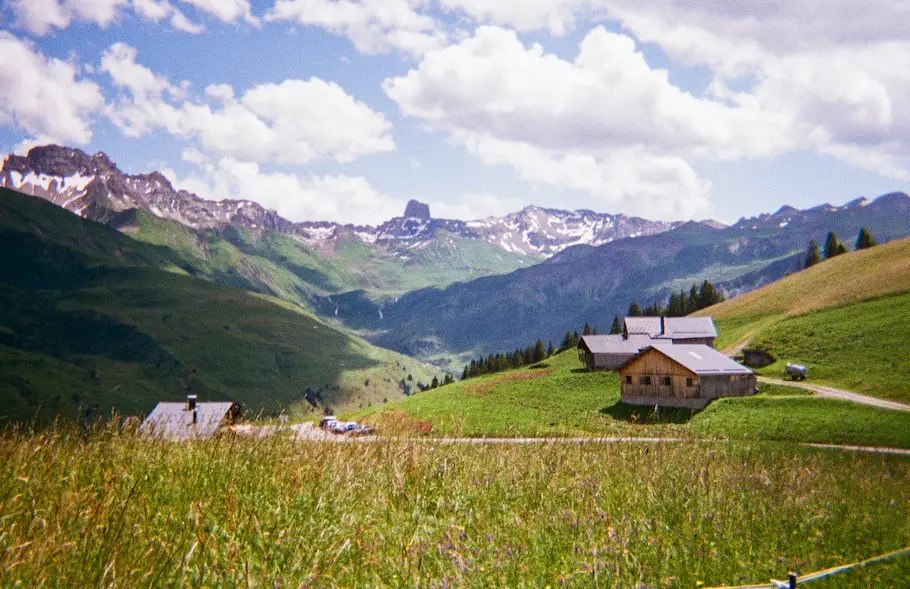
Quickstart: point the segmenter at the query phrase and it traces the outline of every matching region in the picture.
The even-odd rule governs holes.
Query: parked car
[[[370,435],[375,434],[376,429],[372,426],[364,424],[358,424],[351,433],[356,436]]]
[[[332,425],[338,421],[334,415],[327,415],[322,418],[318,426],[322,429],[331,429]]]
[[[330,427],[330,430],[332,433],[341,434],[353,431],[358,425],[356,422],[348,422],[334,421]]]

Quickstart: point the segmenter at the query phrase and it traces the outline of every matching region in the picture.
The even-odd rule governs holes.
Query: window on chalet
[[[632,376],[625,376],[626,384],[632,384]]]
[[[640,376],[639,379],[639,384],[641,385],[650,386],[651,384],[651,377],[649,376]]]
[[[661,384],[664,386],[671,386],[671,378],[669,377],[662,377],[661,380]]]
[[[693,385],[693,379],[691,378],[687,378],[686,381],[686,386],[688,387],[692,387]]]

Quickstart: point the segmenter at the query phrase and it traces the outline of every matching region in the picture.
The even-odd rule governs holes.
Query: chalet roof
[[[656,344],[643,349],[642,354],[646,353],[649,349],[653,349],[678,363],[698,375],[727,374],[752,374],[752,371],[710,347],[702,344]],[[626,365],[641,357],[640,355],[626,363]]]
[[[717,331],[712,317],[669,317],[665,318],[657,317],[625,317],[625,323],[626,331],[630,334],[646,334],[655,339],[685,339],[718,337]]]
[[[204,402],[196,403],[196,424],[193,423],[193,410],[187,410],[186,403],[176,402],[160,402],[144,421],[142,425],[142,433],[152,437],[174,440],[204,439],[213,436],[233,407],[238,406],[231,402]]]
[[[628,334],[644,334],[652,337],[656,337],[662,333],[660,317],[624,317],[625,329]]]
[[[637,353],[642,346],[649,345],[640,338],[626,340],[620,335],[586,335],[581,338],[577,347],[585,349],[594,354]],[[646,337],[643,339],[650,343],[650,338]]]

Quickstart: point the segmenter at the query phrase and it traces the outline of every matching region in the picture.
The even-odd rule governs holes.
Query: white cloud
[[[666,71],[651,69],[631,39],[596,27],[582,41],[578,55],[572,63],[544,53],[539,45],[525,47],[514,32],[494,27],[481,27],[472,38],[452,46],[426,54],[418,69],[385,82],[386,93],[398,103],[406,115],[419,117],[442,129],[482,132],[501,139],[524,142],[546,148],[593,150],[644,145],[661,153],[682,151],[724,157],[773,155],[790,144],[783,123],[747,106],[734,107],[686,93],[669,83]]]
[[[246,91],[238,100],[232,87],[223,84],[206,87],[205,94],[214,104],[179,99],[184,91],[137,63],[135,50],[123,44],[115,44],[103,55],[101,70],[110,74],[113,82],[127,94],[112,109],[111,118],[128,137],[141,137],[156,128],[163,128],[177,137],[195,141],[206,154],[249,162],[273,162],[289,164],[304,164],[320,158],[331,158],[339,162],[349,162],[363,155],[394,150],[394,142],[390,135],[391,126],[382,114],[357,101],[336,84],[313,78],[309,80],[286,80],[279,84],[261,84]]]
[[[519,31],[526,32],[542,29],[549,30],[552,34],[561,36],[574,27],[578,17],[594,18],[604,10],[597,3],[586,0],[497,0],[493,2],[486,0],[439,0],[444,9],[454,12],[462,12],[482,23],[489,23],[509,26]]]
[[[378,225],[404,210],[405,202],[378,192],[361,176],[330,175],[301,177],[295,174],[283,172],[263,172],[258,164],[241,162],[228,158],[222,158],[215,163],[209,163],[197,153],[185,153],[185,158],[200,165],[202,173],[181,179],[168,169],[166,176],[177,186],[212,200],[233,199],[253,200],[293,221],[332,221],[342,223],[367,224]]]
[[[595,27],[582,41],[577,58],[570,62],[545,53],[539,45],[525,47],[514,32],[494,27],[480,27],[471,39],[427,54],[416,69],[385,82],[384,88],[405,114],[423,119],[436,129],[448,131],[452,139],[488,165],[509,165],[526,182],[570,189],[588,195],[593,208],[608,206],[631,213],[663,218],[677,218],[708,213],[710,184],[699,178],[687,160],[695,157],[726,158],[771,156],[791,147],[793,141],[786,121],[753,108],[747,102],[736,104],[692,96],[671,85],[666,71],[651,69],[630,38]]]
[[[88,22],[106,28],[131,7],[137,15],[155,22],[167,19],[174,28],[181,31],[196,34],[203,30],[201,25],[191,22],[186,15],[168,0],[12,0],[12,11],[15,16],[15,25],[37,36],[44,36],[54,29],[64,29],[74,22]],[[223,22],[233,22],[240,20],[258,26],[259,20],[252,14],[249,0],[175,0],[184,5],[193,7],[198,13],[212,16]]]
[[[104,99],[99,87],[91,81],[78,79],[79,72],[72,64],[56,59],[48,58],[37,52],[28,44],[7,33],[0,32],[0,126],[21,130],[33,137],[47,141],[70,142],[83,145],[90,141],[92,117],[104,108]]]
[[[132,0],[134,10],[140,15],[154,22],[158,22],[169,17],[171,26],[178,30],[193,34],[201,33],[204,29],[201,25],[193,23],[178,9],[168,2],[168,0]]]
[[[843,1],[749,5],[749,11],[737,3],[725,3],[726,10],[715,11],[716,3],[706,0],[692,0],[660,9],[652,3],[636,2],[616,12],[625,26],[643,41],[658,43],[676,62],[710,67],[715,77],[710,89],[717,96],[777,118],[790,126],[791,148],[808,148],[890,177],[906,178],[910,169],[910,76],[910,38],[904,25],[910,17],[910,4],[882,0],[862,5]],[[737,92],[730,90],[730,85],[744,88]]]
[[[47,34],[52,28],[61,29],[66,28],[73,21],[81,21],[94,23],[105,28],[113,22],[119,13],[119,9],[127,4],[129,0],[12,0],[12,9],[16,19],[15,24],[19,27],[23,28],[34,34],[41,36]]]
[[[320,26],[333,33],[347,36],[360,52],[368,54],[380,53],[393,49],[416,55],[443,45],[447,37],[434,18],[418,12],[416,8],[426,3],[421,0],[278,0],[265,17],[267,21],[293,21],[305,25]]]
[[[430,198],[428,203],[434,218],[473,220],[489,217],[501,217],[519,210],[528,204],[526,199],[514,196],[508,196],[486,193],[464,193],[454,199],[438,200]],[[399,211],[394,214],[401,214]]]
[[[233,22],[240,19],[251,24],[257,25],[260,21],[252,15],[251,8],[249,0],[180,0],[181,3],[193,6],[198,10],[214,16],[223,22]]]
[[[514,168],[520,177],[532,184],[541,184],[571,189],[587,195],[588,208],[616,210],[653,219],[673,219],[701,217],[710,213],[710,183],[700,178],[684,159],[673,156],[655,156],[642,147],[615,149],[598,156],[580,153],[568,153],[545,149],[522,142],[505,141],[482,135],[456,133],[455,140],[463,144],[467,150],[489,165],[506,165]]]

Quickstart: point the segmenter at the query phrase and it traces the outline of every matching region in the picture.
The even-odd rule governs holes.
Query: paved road
[[[787,381],[759,376],[758,381],[800,388],[815,392],[818,396],[828,398],[834,398],[877,407],[903,411],[910,411],[910,406],[902,403],[880,399],[848,391],[838,389],[831,387],[798,382]]]

